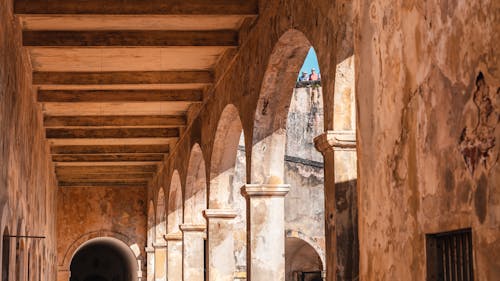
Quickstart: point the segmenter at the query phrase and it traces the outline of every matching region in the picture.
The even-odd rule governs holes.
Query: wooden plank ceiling
[[[23,45],[29,52],[33,69],[33,83],[37,91],[37,98],[43,109],[45,129],[60,186],[113,187],[147,186],[160,164],[179,139],[187,122],[186,114],[191,105],[203,102],[204,93],[215,83],[215,67],[221,67],[220,62],[230,61],[230,56],[234,56],[240,43],[240,30],[258,16],[257,0],[85,0],[14,0],[14,10],[23,28]]]

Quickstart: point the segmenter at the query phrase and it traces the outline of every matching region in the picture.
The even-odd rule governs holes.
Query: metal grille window
[[[471,229],[463,229],[450,232],[434,234],[430,234],[426,236],[427,248],[427,281],[473,281],[473,257]]]

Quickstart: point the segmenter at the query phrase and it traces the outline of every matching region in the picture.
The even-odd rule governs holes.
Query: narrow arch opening
[[[98,238],[90,241],[81,246],[75,254],[72,259],[70,267],[71,275],[70,281],[137,281],[137,262],[130,248],[122,242],[112,238]]]

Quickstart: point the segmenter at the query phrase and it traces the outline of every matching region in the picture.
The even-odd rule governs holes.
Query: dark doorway
[[[96,241],[83,246],[74,256],[70,267],[71,273],[71,277],[70,281],[132,281],[132,270],[125,254],[122,249],[117,246],[105,241]]]
[[[3,235],[2,248],[2,281],[8,281],[9,279],[10,256],[10,241],[9,236],[8,238],[9,232],[7,228],[4,231]]]

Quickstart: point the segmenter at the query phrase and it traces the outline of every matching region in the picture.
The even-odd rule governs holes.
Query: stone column
[[[234,245],[233,226],[232,221],[237,215],[234,210],[222,209],[208,209],[203,212],[207,220],[207,261],[208,281],[234,281],[235,266]]]
[[[247,213],[249,217],[247,221],[248,226],[247,241],[248,239],[247,253],[248,257],[247,264],[247,280],[252,281],[268,280],[281,281],[285,281],[285,236],[284,199],[285,195],[289,192],[290,186],[285,184],[248,184],[243,187],[243,192],[247,198]]]
[[[154,260],[155,255],[155,251],[153,247],[151,246],[149,246],[145,248],[147,263],[147,281],[154,281],[155,259]]]
[[[357,204],[357,169],[356,140],[354,131],[329,131],[315,138],[315,147],[323,154],[324,160],[325,182],[325,213],[326,225],[325,229],[326,245],[326,281],[343,280],[358,280],[359,270],[359,258]]]
[[[154,252],[154,264],[155,262],[154,271],[155,271],[154,276],[154,280],[157,281],[166,281],[166,265],[167,245],[163,240],[159,242],[153,244]]]
[[[173,232],[175,233],[170,233],[164,236],[167,243],[167,281],[173,281],[182,280],[182,232]]]
[[[206,228],[204,225],[184,224],[179,227],[183,233],[183,280],[188,281],[204,281],[205,277],[205,271],[204,273],[205,265],[204,263],[205,259],[205,255],[204,251],[206,234]]]

